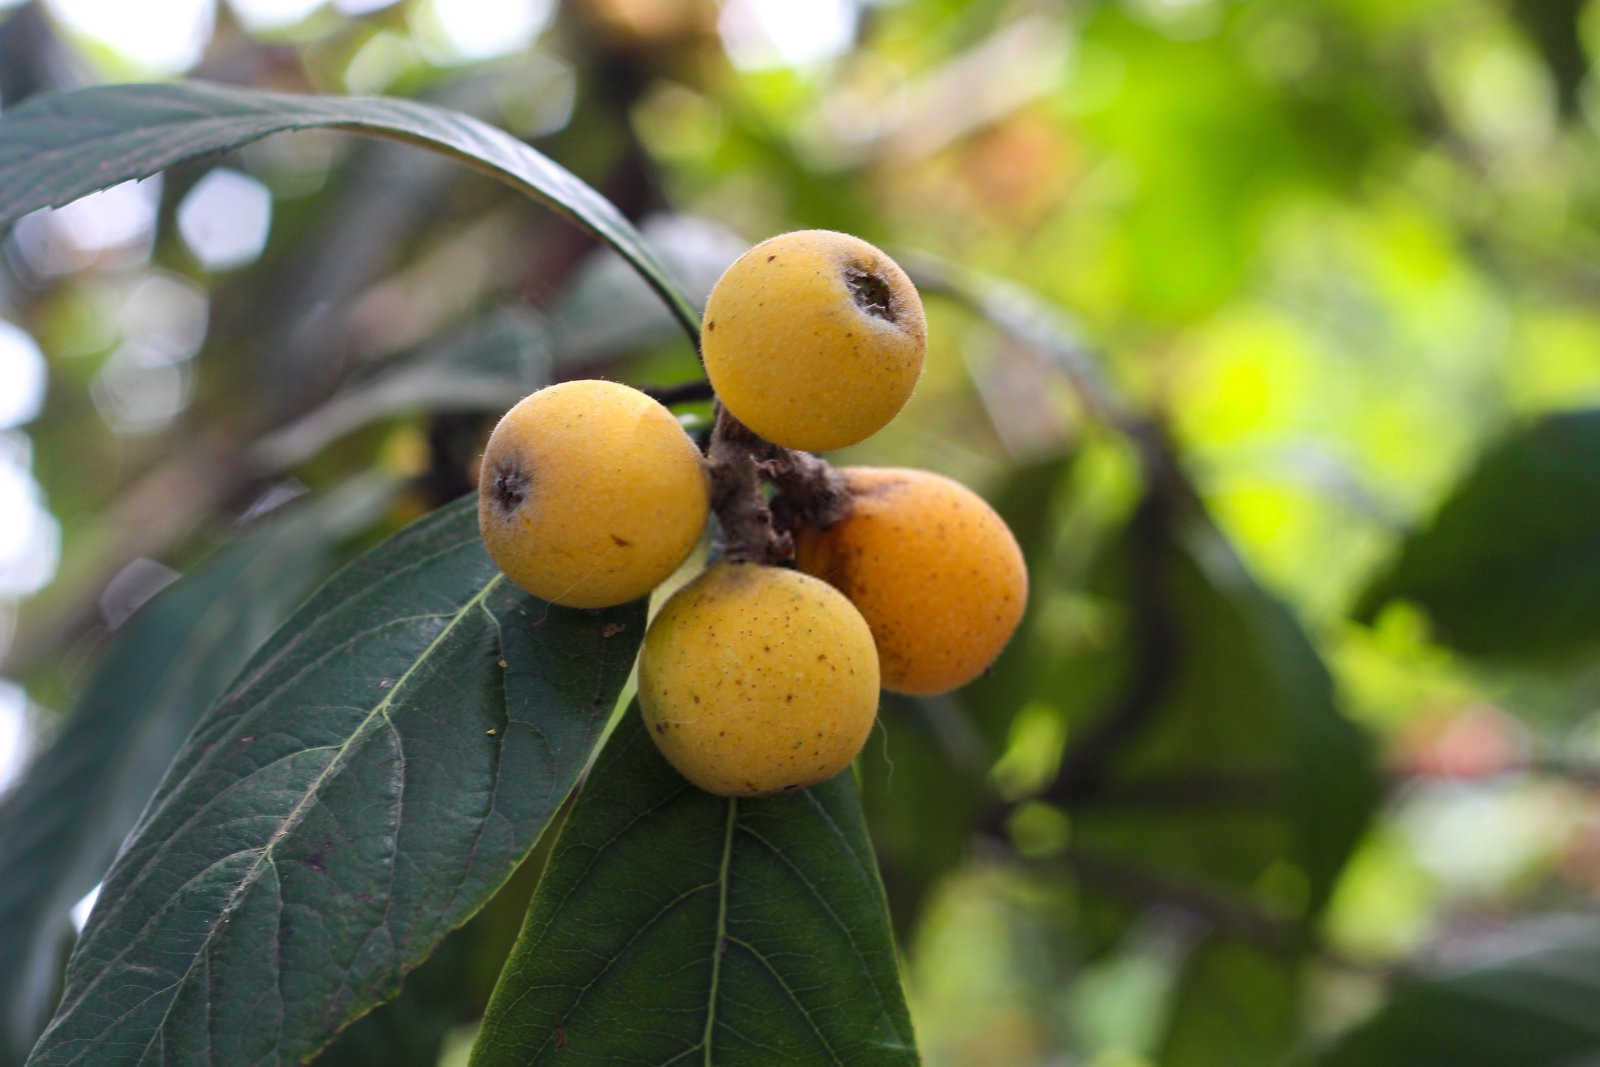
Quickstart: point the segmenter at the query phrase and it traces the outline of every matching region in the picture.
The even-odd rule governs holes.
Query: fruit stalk
[[[719,402],[715,406],[715,420],[706,456],[711,480],[711,510],[716,514],[721,528],[725,559],[774,565],[794,558],[794,530],[801,524],[826,527],[848,515],[850,498],[844,481],[831,465],[817,456],[775,445],[750,430]],[[764,482],[772,484],[777,491],[769,504],[762,488]]]

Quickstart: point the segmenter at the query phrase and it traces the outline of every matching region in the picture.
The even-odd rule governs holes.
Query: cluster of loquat
[[[880,689],[927,696],[963,686],[992,664],[1020,622],[1027,596],[1026,563],[1008,527],[982,499],[955,481],[920,469],[823,468],[831,504],[788,508],[789,526],[756,548],[734,543],[732,513],[749,505],[770,526],[768,510],[757,484],[718,485],[700,451],[667,408],[638,390],[610,381],[582,380],[553,385],[524,398],[501,419],[487,443],[480,474],[479,526],[490,556],[513,582],[538,597],[569,607],[598,608],[627,602],[653,590],[689,558],[715,505],[728,542],[722,557],[664,602],[647,631],[640,656],[639,701],[650,734],[668,761],[697,786],[721,795],[766,795],[819,783],[848,766],[863,745],[875,719]],[[728,268],[709,295],[701,337],[703,363],[726,420],[770,452],[827,450],[859,443],[883,427],[905,405],[920,374],[927,342],[923,306],[909,277],[882,251],[850,235],[814,230],[779,235],[753,247]],[[779,465],[751,458],[746,463],[769,474]]]

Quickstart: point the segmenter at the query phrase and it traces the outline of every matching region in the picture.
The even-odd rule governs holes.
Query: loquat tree
[[[894,161],[901,233],[930,201],[988,189],[936,247],[980,249],[999,218],[1050,254],[1109,335],[1173,317],[1227,352],[1141,367],[1134,401],[1065,315],[1034,293],[954,264],[823,228],[697,249],[681,218],[634,225],[658,196],[636,132],[669,156],[705,103],[633,19],[645,6],[586,2],[562,7],[596,50],[610,125],[539,150],[473,111],[471,79],[439,90],[446,103],[253,91],[198,82],[13,93],[47,58],[1,17],[0,111],[0,233],[36,212],[161,172],[174,202],[202,160],[284,144],[387,143],[355,161],[382,195],[328,166],[317,196],[281,196],[274,226],[299,251],[211,279],[227,341],[188,388],[248,400],[250,418],[175,423],[153,472],[72,540],[107,543],[108,573],[72,560],[77,601],[24,618],[4,666],[45,663],[27,682],[73,710],[0,801],[0,1064],[841,1064],[1083,1062],[1560,1067],[1595,1055],[1600,923],[1505,918],[1509,947],[1478,955],[1363,955],[1361,909],[1391,917],[1407,872],[1387,809],[1426,777],[1550,774],[1593,786],[1594,768],[1524,754],[1494,708],[1383,763],[1363,686],[1462,699],[1460,662],[1590,658],[1599,629],[1592,515],[1600,509],[1600,413],[1578,409],[1507,429],[1429,521],[1386,527],[1394,558],[1372,576],[1336,521],[1322,565],[1365,589],[1309,625],[1253,578],[1192,448],[1214,418],[1190,363],[1240,376],[1261,420],[1278,388],[1230,350],[1277,328],[1262,308],[1206,322],[1272,206],[1315,200],[1347,166],[1377,143],[1343,126],[1371,95],[1333,5],[1289,13],[1256,5],[1082,5],[1084,97],[995,120],[1008,95],[964,88],[1056,66],[1052,14],[1002,5],[867,5],[885,19],[951,18],[938,48],[962,49],[994,19],[1007,24],[903,101],[927,126],[898,128],[893,108],[816,146],[772,138],[752,101],[725,101],[726,169],[812,168],[783,225],[876,227],[841,176],[862,144]],[[1004,374],[968,366],[959,390],[999,464],[980,495],[944,473],[977,456],[964,426],[894,444],[945,389],[956,329],[966,353],[1004,349]],[[1383,274],[1453,278],[1451,250],[1406,216],[1402,197],[1383,209]],[[1510,265],[1558,228],[1472,201],[1462,224]],[[350,368],[333,330],[299,329],[331,303],[384,339],[382,366]],[[1159,114],[1093,167],[1094,107]],[[1519,139],[1460,88],[1427,122],[1486,121],[1498,154]],[[1559,314],[1537,388],[1581,377],[1559,354],[1590,336]],[[29,292],[31,319],[70,334],[90,298]],[[695,2],[655,31],[692,55],[718,5]],[[1257,540],[1305,548],[1272,499],[1247,515]],[[1454,187],[1437,129],[1405,181]],[[1098,215],[1042,225],[1063,173]],[[144,555],[183,563],[124,595],[120,565]],[[950,166],[905,167],[959,128],[971,136]],[[1023,440],[1039,412],[1076,420],[1036,453]],[[361,28],[365,64],[395,42],[381,12]],[[1516,51],[1490,51],[1481,68],[1530,86]],[[1489,45],[1384,50],[1441,56],[1428,76]],[[1216,100],[1260,97],[1282,90],[1258,122]],[[383,218],[405,217],[416,247],[383,246]],[[1213,13],[1240,56],[1198,44]],[[616,170],[586,171],[585,151],[614,141]],[[972,963],[990,998],[944,979]],[[866,81],[901,63],[893,33]],[[447,187],[428,157],[477,173]],[[136,286],[120,313],[171,298]],[[1341,277],[1333,320],[1362,305]],[[615,74],[655,64],[653,90]],[[1580,849],[1561,877],[1595,878]],[[0,302],[23,271],[0,261]],[[128,474],[91,462],[85,484]]]

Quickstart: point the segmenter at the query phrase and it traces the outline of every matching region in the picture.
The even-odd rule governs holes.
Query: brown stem
[[[758,455],[751,441],[760,442],[718,402],[715,406],[715,419],[707,453],[707,460],[711,481],[711,507],[720,522],[725,558],[734,562],[778,563],[792,555],[792,539],[780,537],[773,525],[771,513],[762,490]]]
[[[779,528],[792,533],[802,525],[826,528],[842,520],[850,512],[851,498],[844,477],[827,462],[809,453],[774,447],[773,453],[761,462],[762,472],[776,488],[777,492],[772,502],[772,510]]]
[[[710,400],[715,397],[709,381],[702,379],[670,386],[647,387],[640,390],[666,407],[672,407],[679,404]]]
[[[776,446],[753,432],[718,402],[707,455],[712,485],[711,506],[721,525],[725,559],[776,565],[794,558],[794,533],[800,525],[830,526],[849,512],[849,495],[843,479],[827,462],[813,455]],[[769,505],[763,483],[771,483],[776,491]]]

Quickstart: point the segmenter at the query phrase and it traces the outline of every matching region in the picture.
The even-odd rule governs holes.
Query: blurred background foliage
[[[44,89],[184,75],[278,90],[411,95],[468,111],[530,140],[632,216],[695,300],[748,242],[803,225],[852,230],[895,253],[924,284],[930,353],[920,390],[895,424],[841,460],[931,467],[980,487],[1018,531],[1035,585],[1024,629],[991,674],[949,698],[888,701],[860,769],[924,1056],[930,1064],[1556,1063],[1600,1055],[1600,918],[1600,159],[1596,0],[817,0],[169,0],[0,2],[0,110]],[[694,353],[652,293],[574,227],[487,180],[408,148],[310,132],[276,138],[21,220],[0,261],[0,682],[0,866],[50,890],[0,899],[7,1058],[19,1055],[48,1011],[72,924],[185,728],[298,596],[360,547],[475,485],[474,458],[496,413],[549,378],[600,374],[665,387],[698,377]],[[460,1060],[531,886],[538,857],[505,893],[325,1059],[393,1064]]]

